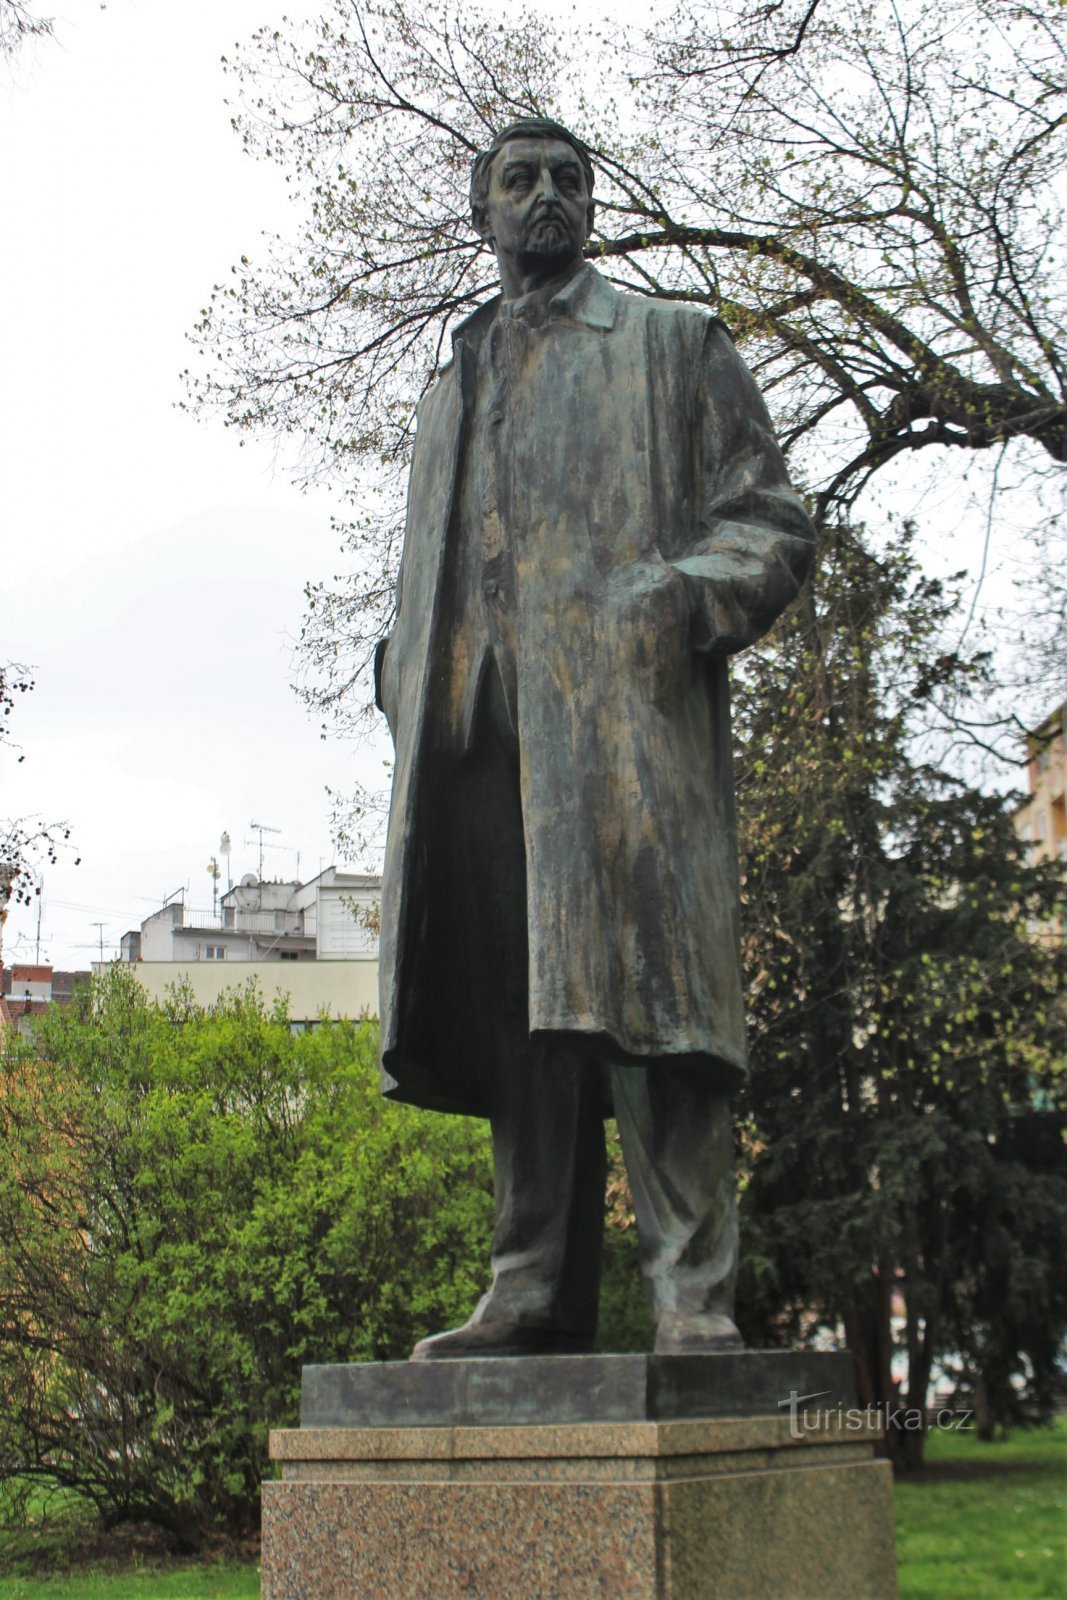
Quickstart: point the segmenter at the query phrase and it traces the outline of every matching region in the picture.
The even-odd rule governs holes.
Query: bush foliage
[[[479,1124],[393,1107],[379,1098],[374,1025],[340,1023],[293,1035],[283,1008],[266,1009],[255,991],[234,994],[210,1011],[180,993],[165,1007],[150,1004],[131,975],[114,968],[69,1009],[50,1008],[30,1040],[11,1041],[0,1070],[0,1479],[57,1482],[88,1494],[108,1524],[131,1518],[158,1522],[186,1545],[212,1524],[239,1531],[255,1523],[269,1427],[296,1421],[301,1363],[406,1357],[414,1340],[465,1316],[481,1285],[492,1230],[491,1169],[486,1134]]]

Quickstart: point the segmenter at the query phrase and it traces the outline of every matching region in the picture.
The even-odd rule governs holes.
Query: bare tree
[[[0,935],[7,916],[9,903],[28,904],[40,893],[37,869],[42,862],[56,863],[64,847],[68,845],[71,831],[66,822],[46,822],[38,817],[19,817],[7,818],[0,816]],[[23,665],[0,662],[0,747],[6,746],[18,763],[24,759],[20,749],[11,736],[9,720],[18,697],[33,690],[34,684],[30,670]]]
[[[941,0],[738,0],[716,8],[691,0],[644,33],[559,35],[539,18],[508,25],[445,0],[435,6],[339,1],[311,38],[264,29],[232,64],[244,97],[235,122],[249,152],[282,165],[304,217],[297,243],[268,242],[262,261],[243,259],[213,296],[195,331],[208,360],[190,380],[191,405],[221,407],[232,426],[292,436],[307,478],[329,473],[369,500],[345,531],[353,565],[344,580],[313,589],[304,643],[318,705],[344,708],[388,608],[396,538],[394,486],[410,446],[414,405],[448,357],[450,329],[493,289],[493,262],[469,226],[466,192],[470,155],[504,119],[536,113],[560,116],[587,140],[600,171],[598,225],[589,251],[620,287],[703,304],[724,317],[761,381],[795,471],[822,517],[847,515],[870,477],[904,452],[946,449],[958,458],[1023,439],[1050,466],[1067,462],[1067,279],[1056,257],[1067,110],[1067,36],[1059,0]]]
[[[16,701],[16,697],[32,691],[34,683],[29,669],[17,662],[0,663],[0,745],[5,745],[10,749],[18,749],[11,737],[10,720]],[[20,762],[23,758],[20,751],[18,758]]]
[[[0,0],[0,56],[12,56],[29,38],[51,35],[53,31],[53,21],[38,14],[20,0]]]

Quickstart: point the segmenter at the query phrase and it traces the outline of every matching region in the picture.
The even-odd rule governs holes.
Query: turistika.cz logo
[[[925,1427],[966,1431],[972,1429],[973,1410],[964,1408],[943,1408],[927,1413],[922,1408],[888,1405],[863,1408],[845,1406],[841,1403],[828,1407],[812,1406],[813,1402],[829,1397],[832,1391],[820,1391],[802,1395],[793,1390],[787,1398],[778,1402],[779,1409],[788,1407],[790,1438],[797,1439],[818,1431],[853,1432],[871,1433],[880,1429],[919,1432]]]

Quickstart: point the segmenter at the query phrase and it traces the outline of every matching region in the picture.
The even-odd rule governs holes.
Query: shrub
[[[148,1002],[132,976],[115,967],[70,1008],[43,1015],[32,1039],[11,1042],[0,1069],[0,1479],[44,1479],[88,1494],[108,1525],[130,1518],[157,1522],[188,1546],[210,1525],[241,1532],[255,1523],[269,1427],[295,1422],[302,1363],[405,1357],[416,1338],[463,1318],[482,1284],[493,1221],[487,1134],[479,1124],[390,1106],[378,1096],[375,1026],[342,1022],[293,1035],[283,1007],[267,1010],[254,990],[233,994],[208,1011],[180,992],[164,1007]]]

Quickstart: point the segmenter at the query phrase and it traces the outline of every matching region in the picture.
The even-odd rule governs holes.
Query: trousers
[[[436,924],[432,947],[444,955],[433,981],[473,997],[465,1022],[479,1067],[478,1098],[486,1109],[491,1128],[496,1206],[491,1288],[480,1314],[518,1324],[547,1325],[582,1339],[596,1327],[606,1178],[605,1108],[614,1109],[633,1200],[643,1279],[657,1327],[731,1314],[739,1246],[729,1100],[699,1068],[660,1059],[613,1061],[610,1042],[568,1033],[529,1033],[525,861],[519,782],[519,744],[507,712],[499,675],[487,674],[468,751],[441,757],[434,789],[436,853],[431,916]]]

